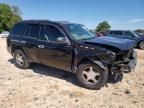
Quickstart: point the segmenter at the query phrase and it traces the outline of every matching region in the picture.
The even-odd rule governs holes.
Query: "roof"
[[[66,21],[57,21],[45,20],[24,20],[21,22],[33,22],[38,23],[36,22],[46,23],[50,23],[51,21],[51,23],[64,24],[74,24],[74,23]]]

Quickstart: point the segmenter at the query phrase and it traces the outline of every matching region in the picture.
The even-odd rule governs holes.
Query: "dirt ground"
[[[138,63],[136,69],[132,72],[124,75],[123,81],[116,83],[108,83],[108,87],[104,87],[99,90],[90,90],[83,88],[79,87],[76,81],[75,76],[71,73],[41,65],[37,64],[33,64],[31,68],[24,70],[16,68],[12,59],[11,55],[7,52],[5,39],[0,39],[0,108],[144,108],[144,51],[141,50],[137,50],[138,54]]]

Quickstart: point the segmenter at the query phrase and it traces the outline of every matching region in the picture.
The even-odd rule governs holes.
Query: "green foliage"
[[[10,30],[15,23],[21,21],[22,19],[20,15],[20,12],[18,7],[16,6],[10,6],[6,4],[2,3],[0,3],[0,32],[5,31],[5,30],[10,31]]]
[[[96,32],[104,32],[110,29],[111,27],[108,23],[107,21],[102,21],[104,22],[99,23],[97,27],[96,28]]]

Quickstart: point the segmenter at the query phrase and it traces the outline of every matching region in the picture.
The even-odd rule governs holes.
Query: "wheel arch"
[[[140,44],[140,42],[144,41],[144,40],[139,40],[138,44]]]
[[[19,50],[23,51],[24,55],[25,53],[25,52],[23,48],[19,46],[15,45],[12,45],[11,48],[11,52],[12,56],[14,56],[14,52],[15,50]]]
[[[98,60],[98,58],[94,60],[90,58],[85,58],[81,59],[79,63],[78,62],[77,67],[81,64],[86,62],[90,62],[96,64],[97,65],[105,71],[108,71],[107,67],[103,65],[103,63],[102,62]]]
[[[144,42],[144,40],[139,40],[139,41],[137,44],[138,49],[140,44],[142,42]]]

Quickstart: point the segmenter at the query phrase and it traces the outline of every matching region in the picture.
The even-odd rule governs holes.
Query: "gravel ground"
[[[144,108],[144,51],[140,50],[137,50],[138,54],[138,63],[136,69],[132,72],[124,75],[123,81],[116,83],[108,83],[108,87],[104,87],[99,90],[90,90],[79,87],[73,74],[71,73],[41,65],[37,64],[33,64],[31,68],[24,70],[16,68],[12,59],[11,55],[7,52],[5,39],[0,39],[0,108]]]

